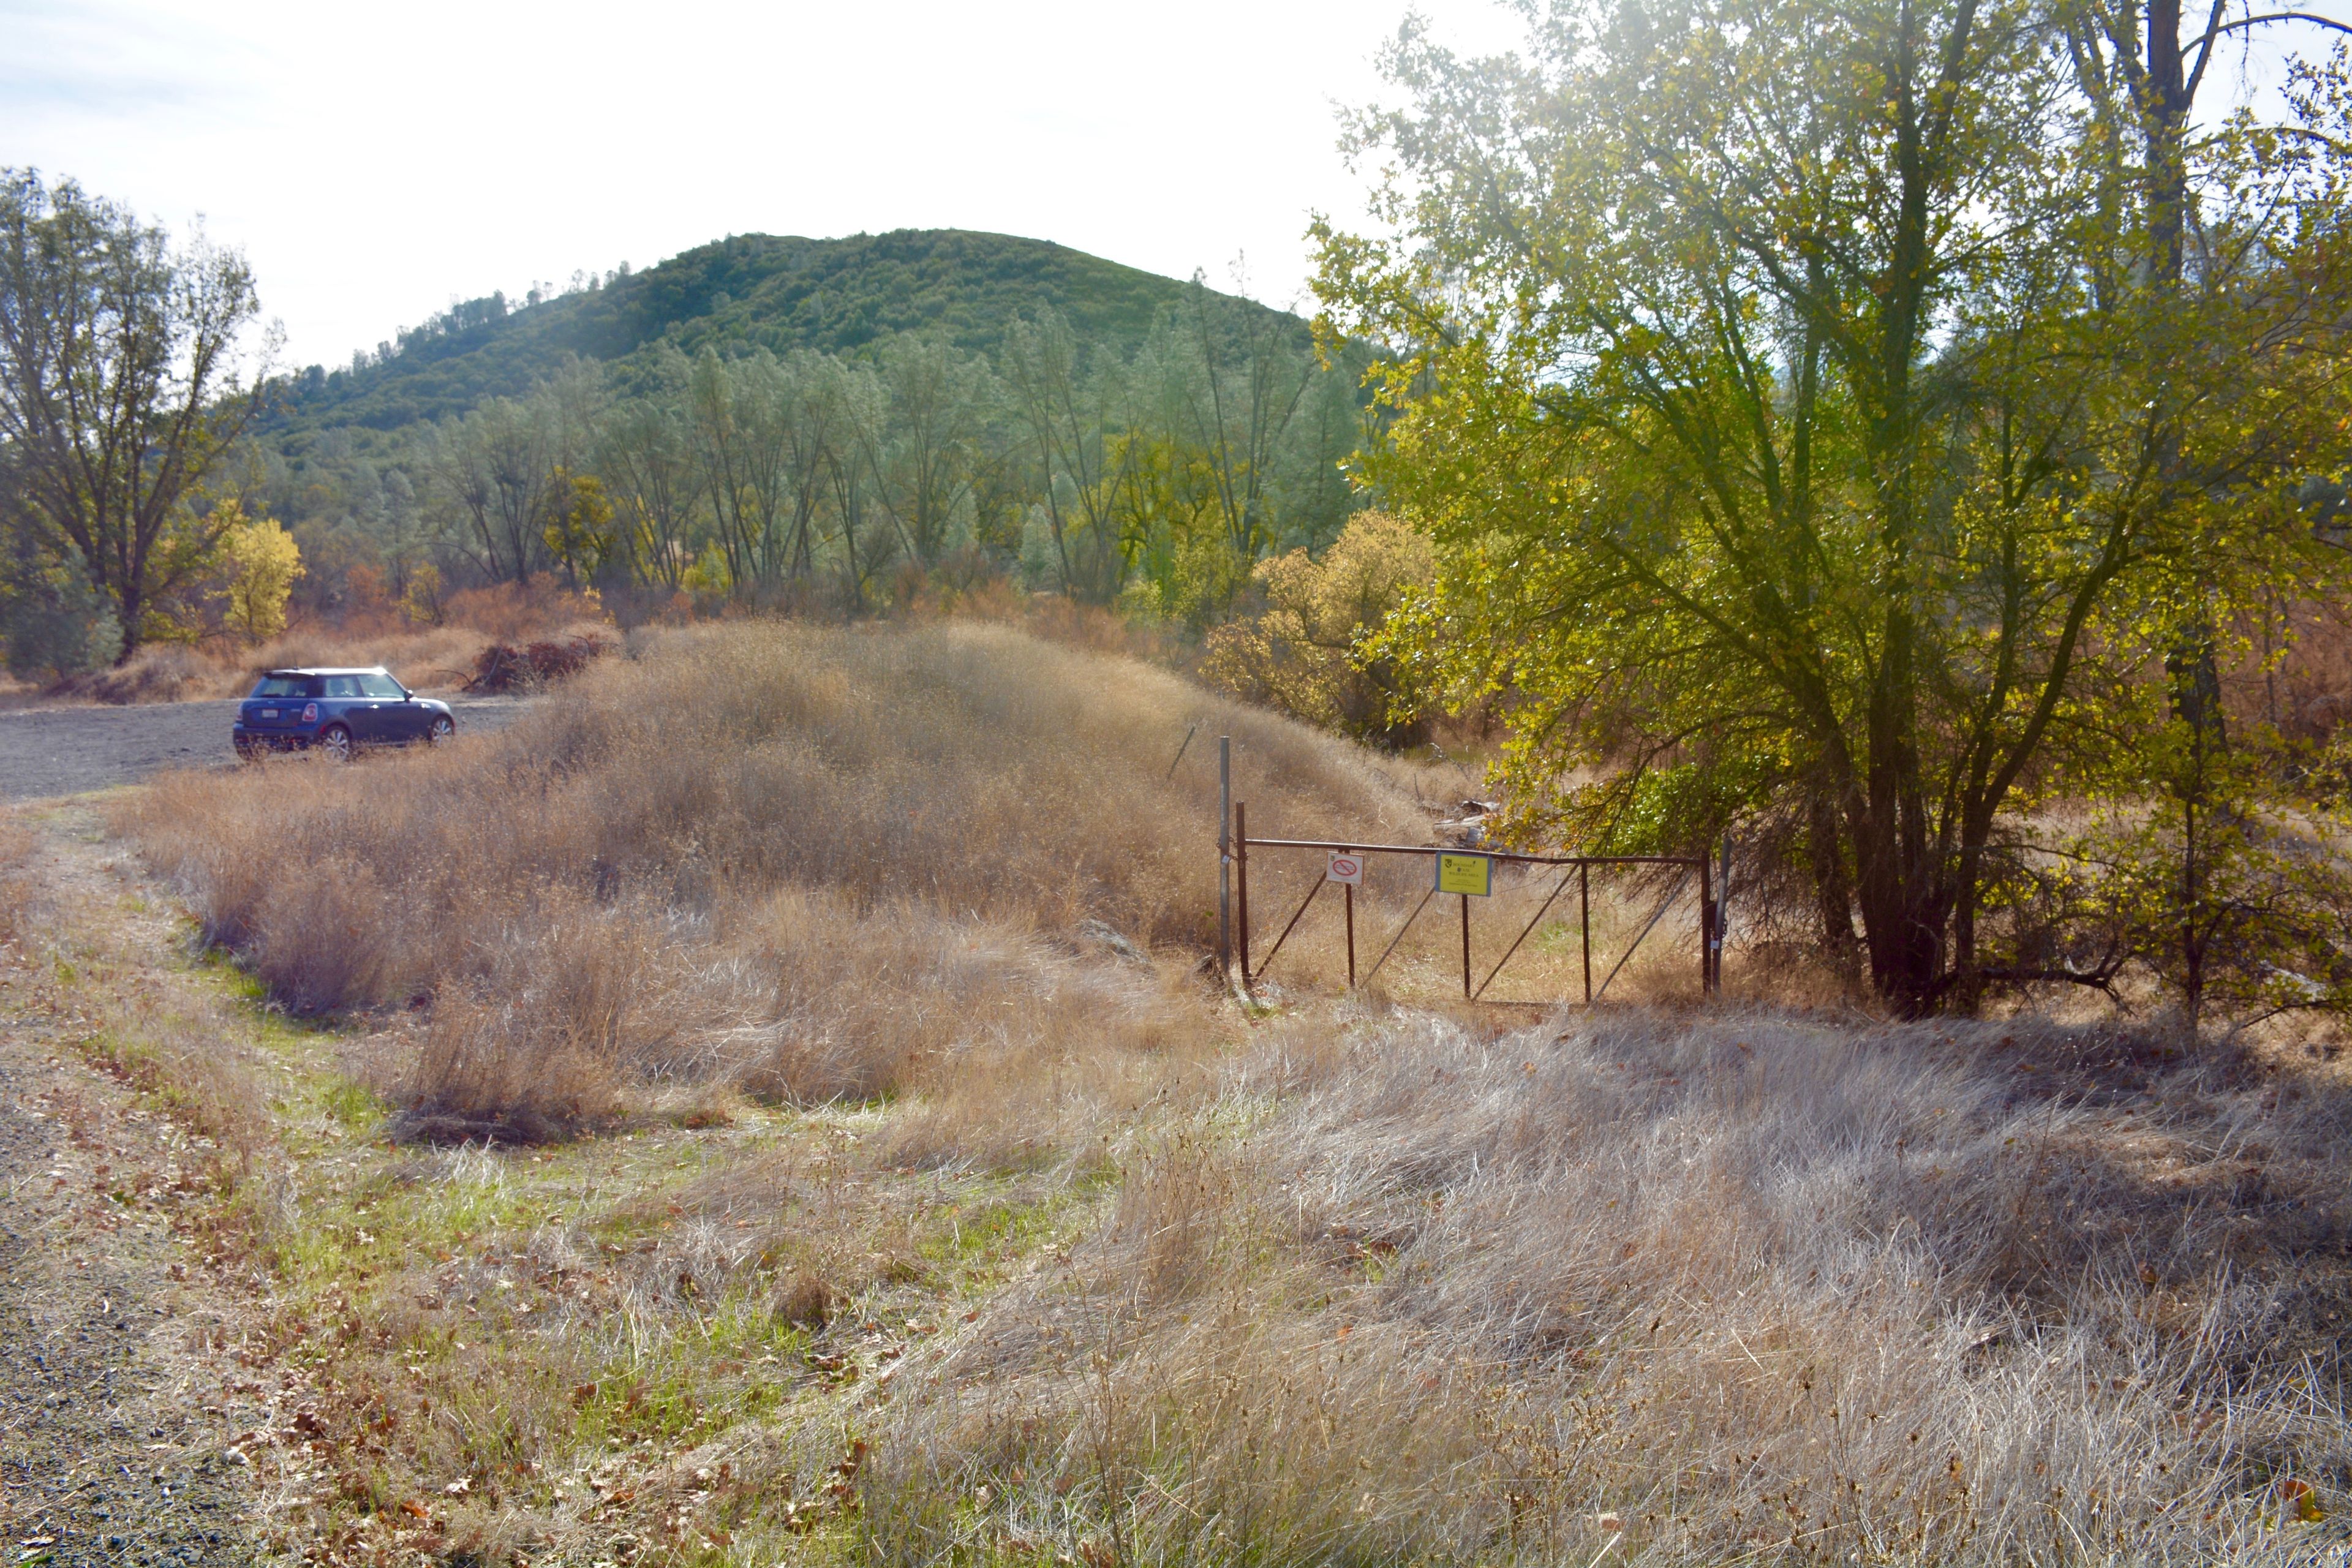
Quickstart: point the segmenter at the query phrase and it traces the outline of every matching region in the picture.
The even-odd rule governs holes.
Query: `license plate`
[[[260,717],[267,719],[276,719],[279,717],[279,710],[272,708],[260,710]]]

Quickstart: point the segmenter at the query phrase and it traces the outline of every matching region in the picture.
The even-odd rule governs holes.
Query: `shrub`
[[[473,676],[466,684],[466,690],[491,694],[533,689],[574,676],[610,647],[609,643],[595,636],[576,636],[561,641],[540,640],[520,648],[502,643],[490,643],[476,658]]]
[[[9,672],[21,678],[68,677],[104,668],[120,657],[122,631],[105,597],[91,586],[76,563],[34,555],[21,542],[0,563],[0,632]]]
[[[1397,749],[1426,741],[1435,712],[1419,708],[1391,660],[1364,657],[1360,645],[1434,569],[1429,542],[1406,522],[1387,513],[1357,513],[1319,563],[1300,550],[1259,563],[1254,574],[1267,603],[1263,613],[1213,633],[1202,661],[1204,677],[1226,690],[1338,731]]]

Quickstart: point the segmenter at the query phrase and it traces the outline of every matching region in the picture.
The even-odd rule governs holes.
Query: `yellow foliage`
[[[1211,637],[1202,671],[1213,684],[1327,728],[1397,745],[1415,740],[1424,720],[1400,710],[1402,693],[1394,669],[1386,660],[1367,660],[1359,645],[1402,604],[1408,591],[1429,581],[1435,566],[1429,541],[1402,519],[1375,510],[1357,514],[1319,563],[1302,549],[1260,563],[1253,574],[1265,593],[1266,607],[1258,616],[1223,627]]]
[[[440,625],[444,616],[442,578],[437,567],[429,563],[420,564],[411,572],[401,603],[403,612],[411,622],[419,625]]]
[[[281,634],[287,626],[287,607],[294,582],[305,574],[296,541],[276,520],[262,518],[231,523],[221,539],[228,575],[226,620],[230,626],[253,642],[259,643]],[[235,501],[226,504],[242,515]]]

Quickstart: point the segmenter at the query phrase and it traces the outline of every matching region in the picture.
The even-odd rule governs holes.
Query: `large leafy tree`
[[[68,181],[47,184],[33,170],[0,169],[0,458],[11,470],[5,495],[8,530],[71,560],[109,604],[121,627],[121,658],[128,659],[148,637],[171,626],[170,605],[214,567],[221,541],[242,514],[206,504],[231,447],[259,408],[261,377],[246,377],[239,348],[259,312],[252,279],[241,255],[201,242],[175,248],[168,234]]]
[[[1857,952],[1877,991],[1907,1012],[1971,1000],[1989,981],[2085,978],[2060,947],[1992,943],[1985,919],[2030,858],[2036,811],[2055,799],[2141,794],[2173,736],[2161,668],[2259,603],[2337,579],[2340,556],[2293,500],[2298,483],[2339,459],[2343,276],[2336,130],[2282,136],[2237,119],[2206,137],[2128,143],[2081,56],[2084,18],[2049,0],[1707,0],[1672,5],[1563,0],[1538,13],[1521,57],[1465,62],[1407,31],[1391,62],[1412,103],[1362,128],[1386,152],[1388,239],[1323,232],[1327,326],[1395,346],[1381,390],[1402,416],[1371,474],[1440,543],[1439,586],[1390,645],[1458,690],[1509,691],[1521,718],[1506,769],[1524,820],[1591,843],[1690,847],[1735,819],[1780,824],[1806,867],[1824,942]],[[2181,183],[2143,177],[2149,147],[2180,149]],[[2179,223],[2187,262],[2152,268]]]

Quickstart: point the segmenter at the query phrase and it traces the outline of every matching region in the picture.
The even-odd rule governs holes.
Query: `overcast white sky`
[[[1412,0],[1196,0],[1145,6],[1057,0],[867,3],[583,0],[562,7],[505,0],[421,0],[369,5],[299,0],[0,0],[0,164],[34,164],[184,230],[200,214],[215,239],[245,248],[287,336],[281,363],[337,363],[459,299],[655,260],[730,232],[833,236],[908,226],[960,226],[1044,237],[1175,277],[1203,268],[1222,286],[1243,254],[1251,294],[1281,304],[1302,293],[1309,211],[1355,216],[1366,184],[1338,156],[1336,109],[1383,96],[1373,59]],[[1418,0],[1440,37],[1477,53],[1509,45],[1518,26],[1496,0]],[[2273,73],[2233,58],[2234,89]]]
[[[1354,213],[1365,184],[1338,156],[1335,108],[1381,95],[1373,57],[1407,12],[1407,0],[1199,0],[1147,6],[1029,0],[995,4],[734,4],[712,0],[535,5],[506,0],[430,0],[369,5],[286,0],[0,0],[0,161],[65,175],[181,230],[201,214],[213,239],[245,248],[287,336],[282,363],[338,363],[450,301],[630,262],[638,268],[730,232],[826,235],[952,226],[1044,237],[1171,276],[1203,268],[1220,284],[1244,254],[1251,293],[1281,304],[1303,289],[1309,210]],[[1422,0],[1441,36],[1483,49],[1508,42],[1517,24],[1491,0]]]

